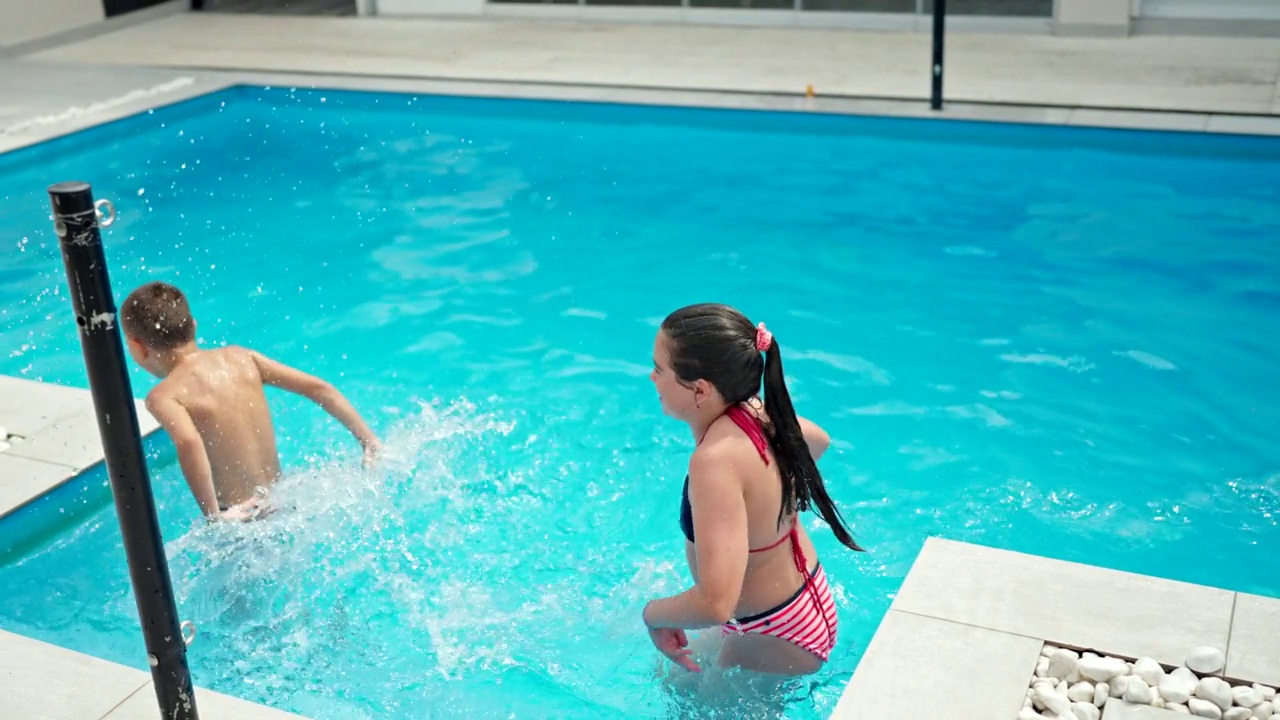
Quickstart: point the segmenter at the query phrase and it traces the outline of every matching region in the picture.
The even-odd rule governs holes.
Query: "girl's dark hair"
[[[785,383],[779,344],[775,339],[763,356],[756,346],[757,328],[739,311],[721,304],[696,304],[676,310],[663,321],[662,329],[668,340],[673,372],[683,383],[691,383],[703,378],[713,385],[729,405],[745,402],[760,393],[763,379],[764,403],[769,422],[765,429],[777,462],[783,489],[778,525],[792,512],[803,512],[813,507],[830,526],[839,542],[854,550],[861,551],[828,493],[805,440]]]

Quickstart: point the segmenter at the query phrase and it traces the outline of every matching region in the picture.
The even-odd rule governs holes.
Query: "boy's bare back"
[[[182,291],[166,283],[152,281],[128,295],[120,313],[128,350],[135,361],[162,381],[147,396],[147,406],[174,443],[183,474],[204,516],[243,520],[256,516],[261,493],[272,486],[281,472],[272,420],[263,386],[269,385],[307,397],[344,425],[361,444],[367,466],[379,450],[379,441],[344,395],[326,381],[270,359],[257,352],[236,346],[204,351],[196,344],[194,319]]]
[[[262,378],[254,353],[238,346],[198,352],[184,361],[149,394],[146,403],[153,414],[174,417],[184,410],[199,437],[207,456],[217,509],[222,511],[253,499],[258,488],[269,488],[281,473],[273,425]]]

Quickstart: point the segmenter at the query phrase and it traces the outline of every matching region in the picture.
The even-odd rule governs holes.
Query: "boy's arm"
[[[326,381],[273,360],[255,351],[249,351],[264,383],[306,397],[319,405],[348,429],[366,451],[366,459],[369,452],[376,451],[379,444],[378,439],[356,410],[338,390]]]
[[[203,514],[207,517],[215,516],[220,512],[215,491],[211,467],[203,441],[188,412],[174,399],[152,394],[148,395],[145,405],[168,434],[175,446],[184,476]]]

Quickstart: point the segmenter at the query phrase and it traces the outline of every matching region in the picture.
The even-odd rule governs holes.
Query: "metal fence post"
[[[81,182],[64,182],[49,187],[55,230],[59,238],[106,463],[154,685],[163,720],[198,720],[182,625],[179,621],[143,447],[100,234],[99,205],[105,209],[104,226],[114,221],[114,210],[107,201],[94,202],[89,184]]]

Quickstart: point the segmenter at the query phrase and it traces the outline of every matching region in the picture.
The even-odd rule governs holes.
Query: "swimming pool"
[[[152,467],[182,615],[201,628],[190,655],[197,684],[324,719],[456,716],[654,717],[701,708],[653,680],[655,656],[638,624],[642,603],[685,582],[676,508],[690,439],[662,415],[647,377],[652,335],[664,314],[687,302],[723,300],[768,323],[780,342],[797,408],[829,429],[835,442],[821,469],[869,554],[843,552],[825,530],[814,531],[844,623],[833,660],[821,675],[790,686],[786,717],[826,716],[928,534],[1280,597],[1280,449],[1273,440],[1280,396],[1280,140],[848,117],[241,87],[0,158],[0,372],[85,386],[44,189],[55,180],[86,179],[121,212],[106,238],[118,298],[144,279],[170,279],[188,290],[204,342],[248,344],[335,381],[389,441],[387,466],[372,476],[353,470],[354,442],[314,407],[273,393],[293,510],[259,527],[191,531],[197,512],[171,455],[160,449]],[[0,627],[141,668],[143,654],[113,512],[107,508],[0,571]],[[701,711],[716,717],[767,716],[762,707],[730,704]],[[135,391],[142,395],[154,382],[134,368]]]

